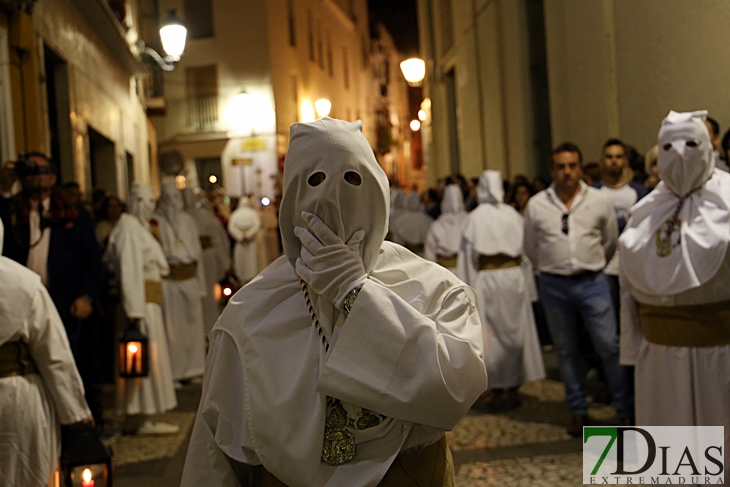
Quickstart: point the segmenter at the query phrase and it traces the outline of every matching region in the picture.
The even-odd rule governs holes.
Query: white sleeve
[[[399,296],[371,278],[362,288],[323,369],[318,386],[318,392],[376,411],[390,417],[450,431],[468,411],[475,400],[487,387],[487,378],[482,356],[483,348],[481,324],[470,290],[465,286],[453,288],[441,295],[433,313],[425,316]]]
[[[119,259],[118,265],[123,307],[126,316],[131,319],[135,318],[144,319],[146,315],[146,305],[143,252],[138,242],[134,240],[131,229],[122,233],[119,239],[115,243],[115,258]]]
[[[62,424],[72,424],[92,415],[85,400],[83,383],[78,373],[63,324],[50,296],[44,287],[40,286],[33,299],[26,322],[29,332],[29,345],[31,353],[48,391],[54,402],[59,419]]]
[[[604,226],[602,230],[602,242],[605,254],[606,264],[608,264],[613,256],[616,250],[618,239],[618,225],[615,211],[612,205],[608,199],[606,199],[604,219],[605,218]]]
[[[204,485],[213,485],[223,487],[234,487],[246,484],[245,479],[250,470],[249,466],[260,464],[253,448],[246,421],[244,399],[242,367],[238,350],[232,338],[225,332],[215,329],[210,335],[210,343],[204,375],[205,379],[201,398],[187,453],[181,484],[182,487],[196,487]]]
[[[620,275],[620,353],[619,360],[622,365],[635,365],[637,360],[641,343],[643,336],[640,328],[639,315],[639,307],[638,303],[631,294],[628,286],[624,280],[623,275]]]

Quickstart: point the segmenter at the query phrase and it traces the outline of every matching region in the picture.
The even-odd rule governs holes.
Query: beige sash
[[[200,239],[201,246],[203,250],[210,248],[213,246],[212,237],[207,235],[202,235],[201,234]]]
[[[452,456],[447,444],[446,437],[442,437],[440,441],[419,450],[397,456],[384,477],[377,487],[398,487],[414,485],[436,487],[454,487],[454,469]],[[260,465],[253,467],[253,487],[289,487]]]
[[[457,256],[455,255],[448,257],[446,257],[441,255],[437,255],[436,257],[437,261],[438,264],[446,268],[455,268],[457,265]]]
[[[640,304],[640,323],[643,335],[648,342],[660,345],[683,347],[702,347],[721,346],[730,344],[730,301],[721,302],[699,305],[667,307]]]
[[[170,265],[170,275],[163,277],[168,280],[178,281],[182,281],[195,278],[197,277],[197,262],[193,262],[188,264]]]
[[[409,250],[414,253],[419,254],[423,253],[424,249],[424,245],[422,244],[410,244],[406,243],[404,246]]]
[[[145,299],[146,303],[151,303],[162,304],[162,297],[163,293],[162,288],[162,283],[159,281],[151,281],[145,280]]]
[[[492,270],[505,269],[519,266],[521,261],[517,258],[502,254],[495,254],[493,255],[479,255],[479,270]]]
[[[0,379],[2,378],[27,375],[39,372],[32,358],[28,346],[25,342],[17,341],[8,342],[0,346]]]

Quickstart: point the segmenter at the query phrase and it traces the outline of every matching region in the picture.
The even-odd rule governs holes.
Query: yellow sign
[[[251,137],[243,140],[242,145],[242,150],[247,152],[252,151],[256,151],[265,150],[266,146],[265,140],[259,137]]]
[[[245,166],[252,165],[253,163],[253,159],[251,158],[236,158],[232,160],[232,165],[235,166]]]

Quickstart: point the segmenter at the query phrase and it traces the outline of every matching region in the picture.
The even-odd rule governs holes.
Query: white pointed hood
[[[176,225],[177,215],[184,209],[184,205],[182,193],[177,187],[175,181],[165,181],[162,185],[158,209],[160,213],[170,221],[172,225]]]
[[[441,203],[441,213],[439,217],[431,226],[429,232],[433,238],[436,253],[447,258],[458,253],[460,247],[463,227],[467,214],[464,209],[463,194],[459,186],[454,184],[445,187]]]
[[[149,221],[154,213],[155,209],[155,204],[154,191],[151,185],[146,185],[138,183],[134,183],[130,192],[128,203],[129,213],[137,217],[145,228],[149,228]]]
[[[671,111],[665,119],[659,132],[659,173],[663,179],[657,187],[631,209],[631,217],[619,240],[621,272],[632,286],[648,295],[674,295],[700,286],[714,277],[724,261],[730,239],[730,174],[714,168],[714,158],[707,131],[703,122],[706,111],[681,113]],[[677,225],[670,225],[676,216]]]
[[[485,170],[480,177],[477,189],[477,197],[479,203],[502,203],[504,200],[504,189],[500,171],[494,170]]]
[[[301,243],[293,232],[295,226],[307,226],[301,216],[302,211],[313,212],[345,242],[358,230],[365,230],[365,236],[360,251],[366,271],[370,271],[374,268],[379,251],[387,230],[389,207],[389,187],[387,177],[378,164],[366,138],[362,133],[362,121],[352,123],[327,118],[315,122],[292,124],[290,132],[290,144],[286,159],[284,173],[284,190],[280,213],[280,226],[285,254],[293,266],[300,254]],[[324,179],[320,181],[321,176],[316,173],[323,173]],[[359,176],[360,184],[355,184]]]

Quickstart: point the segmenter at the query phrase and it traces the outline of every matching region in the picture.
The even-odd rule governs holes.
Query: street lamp
[[[413,132],[415,132],[419,130],[421,125],[420,121],[415,119],[410,122],[410,127]]]
[[[410,58],[401,62],[400,65],[402,72],[409,86],[417,87],[420,86],[425,76],[425,61],[418,58]]]
[[[164,58],[152,48],[145,46],[144,42],[139,41],[139,48],[141,52],[148,55],[153,58],[160,68],[165,71],[173,71],[181,58],[184,51],[186,42],[187,30],[177,15],[175,9],[171,9],[161,25],[159,33],[163,48],[167,56]]]
[[[327,117],[330,113],[332,104],[327,98],[322,98],[315,101],[315,109],[317,114],[320,118]]]

